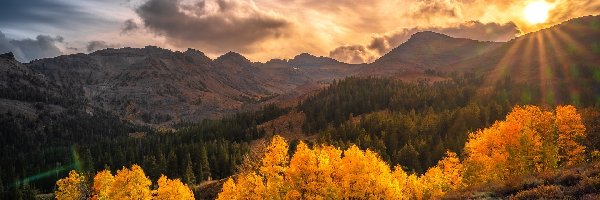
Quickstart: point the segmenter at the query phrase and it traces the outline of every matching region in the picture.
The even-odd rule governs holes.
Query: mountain
[[[402,79],[409,78],[413,76],[430,79],[435,77],[426,76],[422,73],[426,70],[432,70],[452,63],[456,63],[485,53],[498,47],[503,43],[495,42],[486,42],[460,38],[455,38],[442,34],[429,31],[414,33],[408,41],[393,49],[361,70],[361,74],[383,76],[396,76]]]
[[[301,53],[293,58],[293,59],[289,60],[289,63],[298,67],[318,67],[326,65],[337,65],[342,63],[334,59],[326,57],[319,57],[306,53]]]
[[[446,65],[450,63],[454,63],[477,56],[493,49],[501,45],[503,43],[495,42],[484,42],[475,40],[459,38],[455,38],[439,33],[428,31],[414,33],[409,40],[395,48],[375,61],[373,65],[395,64],[399,63],[409,64],[416,67],[424,69],[431,69]]]
[[[190,49],[185,52],[174,52],[156,47],[149,46],[141,49],[133,48],[111,49],[100,50],[90,54],[80,54],[61,56],[55,58],[38,60],[26,64],[27,67],[44,75],[52,82],[57,84],[61,88],[77,88],[82,91],[79,95],[83,96],[90,104],[113,112],[123,118],[136,123],[157,125],[188,121],[196,121],[207,118],[212,118],[239,111],[255,104],[259,104],[268,99],[291,90],[295,85],[287,87],[277,79],[273,79],[267,71],[260,69],[240,54],[230,52],[214,60],[207,57],[201,52]]]
[[[54,93],[82,99],[91,106],[106,110],[137,124],[158,125],[169,125],[180,122],[192,122],[210,118],[215,118],[244,110],[251,110],[270,103],[282,103],[292,105],[310,93],[325,87],[335,79],[342,79],[349,76],[360,76],[391,77],[407,81],[426,79],[432,81],[447,80],[447,76],[438,74],[473,72],[485,76],[489,86],[508,78],[520,82],[529,82],[540,88],[549,86],[555,89],[552,95],[562,94],[570,87],[576,88],[579,96],[600,93],[590,88],[597,88],[599,46],[598,17],[584,17],[566,22],[548,29],[525,35],[505,43],[479,41],[452,37],[428,31],[416,33],[407,41],[370,64],[346,64],[327,57],[318,57],[304,52],[291,59],[274,59],[265,63],[253,62],[238,53],[229,52],[213,60],[198,50],[190,49],[184,52],[172,51],[151,46],[139,48],[106,49],[87,54],[76,54],[38,60],[23,64],[13,60],[0,63],[4,67],[14,66],[21,75],[17,80],[39,82],[38,90],[50,90]],[[2,76],[10,75],[5,71]]]
[[[309,92],[321,88],[323,84],[348,76],[352,68],[330,58],[318,57],[307,54],[300,54],[293,59],[280,62],[255,63],[235,52],[229,52],[212,60],[199,51],[190,48],[184,52],[172,51],[152,46],[141,48],[104,49],[88,54],[63,55],[58,57],[38,60],[23,64],[14,60],[6,63],[0,63],[4,67],[13,66],[29,76],[35,75],[52,84],[54,90],[67,91],[69,97],[80,98],[90,105],[110,112],[136,124],[167,126],[181,122],[195,122],[209,118],[215,118],[244,110],[251,110],[270,103],[296,99]],[[17,78],[17,80],[34,80],[28,77]]]

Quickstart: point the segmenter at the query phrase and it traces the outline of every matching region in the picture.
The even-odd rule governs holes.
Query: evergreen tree
[[[208,154],[206,149],[204,146],[200,148],[200,156],[197,169],[199,173],[198,178],[203,181],[203,180],[207,180],[211,176],[210,169],[211,171],[210,166],[208,158]]]
[[[196,183],[196,177],[195,177],[192,165],[192,161],[189,152],[186,156],[186,162],[185,160],[186,165],[185,170],[185,179],[186,184],[191,185]]]

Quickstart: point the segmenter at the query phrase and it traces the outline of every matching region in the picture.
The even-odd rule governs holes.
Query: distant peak
[[[15,57],[13,53],[11,52],[6,52],[8,53],[0,54],[0,58],[8,59],[13,60],[15,60]]]
[[[186,52],[199,52],[201,51],[191,48],[187,48]]]
[[[317,57],[309,53],[304,52],[302,53],[301,53],[294,57]]]
[[[331,58],[327,57],[320,56],[318,57],[308,53],[301,53],[290,60],[290,63],[301,66],[317,66],[327,64],[334,64],[339,62]]]
[[[421,31],[423,32],[418,32],[412,35],[410,39],[428,39],[445,38],[451,38],[450,36],[443,34],[431,31]]]
[[[249,60],[242,55],[236,52],[229,51],[229,52],[218,57],[216,60],[217,61],[231,60],[239,62],[241,61],[246,62],[250,62]]]

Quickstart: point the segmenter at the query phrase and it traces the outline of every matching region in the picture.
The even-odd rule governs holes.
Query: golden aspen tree
[[[114,178],[110,171],[111,170],[104,170],[102,171],[97,173],[94,178],[93,187],[93,199],[102,200],[108,200],[109,198],[109,193],[112,186],[114,182]]]
[[[399,195],[399,190],[396,189],[398,182],[393,180],[389,166],[384,161],[379,158],[377,154],[369,150],[363,152],[354,145],[344,152],[344,156],[341,160],[340,167],[337,171],[340,175],[341,179],[339,183],[341,188],[341,192],[342,198],[351,199],[363,199],[368,198],[383,199]]]
[[[290,162],[290,167],[286,170],[285,177],[286,184],[290,187],[285,198],[292,199],[300,198],[305,199],[320,199],[324,198],[331,199],[339,198],[339,191],[334,182],[335,177],[333,175],[336,167],[331,164],[336,164],[335,161],[339,159],[341,153],[342,152],[334,148],[318,148],[311,150],[304,142],[300,142],[297,147],[293,157]],[[333,160],[330,156],[334,156]]]
[[[584,161],[585,147],[577,142],[581,140],[586,137],[585,127],[582,120],[581,116],[577,112],[575,107],[568,105],[570,106],[560,106],[556,108],[556,124],[559,134],[558,138],[559,158],[566,166],[571,166],[580,163]]]
[[[154,199],[159,200],[194,200],[194,195],[188,186],[184,184],[178,179],[172,180],[167,178],[166,176],[162,175],[158,181],[158,188],[156,192],[156,195]]]
[[[507,116],[506,120],[498,122],[488,128],[471,133],[465,147],[466,156],[464,177],[470,182],[485,182],[505,179],[533,172],[537,172],[558,167],[560,161],[564,165],[572,165],[583,161],[585,147],[577,142],[585,136],[585,128],[580,117],[573,106],[557,106],[555,113],[543,110],[535,106],[516,106]]]
[[[275,193],[272,191],[267,191],[267,187],[264,183],[263,177],[253,172],[251,172],[242,176],[238,178],[236,185],[237,199],[280,199],[285,194],[279,193]]]
[[[426,173],[418,180],[422,183],[424,196],[426,198],[438,198],[443,196],[446,192],[457,189],[462,186],[462,165],[456,154],[448,151],[443,159],[439,161],[437,165],[433,167],[428,169]]]
[[[405,189],[404,187],[403,190],[405,191],[409,191],[405,194],[409,195],[409,199],[416,199],[420,200],[424,197],[423,193],[423,189],[424,187],[421,181],[417,175],[413,174],[410,174],[406,179]]]
[[[392,177],[397,181],[398,187],[399,192],[398,190],[399,196],[398,194],[399,199],[409,199],[412,195],[412,191],[410,191],[408,184],[408,177],[409,175],[403,170],[401,166],[397,165],[399,166],[394,167],[394,169],[392,173]]]
[[[459,189],[459,188],[464,186],[463,177],[463,166],[458,157],[456,153],[447,150],[445,157],[440,161],[439,161],[437,166],[441,168],[446,184],[444,189],[446,191]]]
[[[228,178],[223,185],[222,188],[221,192],[218,195],[217,200],[226,200],[239,199],[238,194],[237,187],[233,178]]]
[[[76,200],[85,198],[83,195],[83,191],[86,187],[85,182],[85,177],[74,170],[71,170],[68,177],[66,177],[57,181],[57,185],[58,187],[56,193],[55,191],[55,196],[57,200]]]
[[[284,174],[289,164],[288,151],[288,145],[284,138],[277,135],[273,137],[273,138],[270,144],[267,148],[264,156],[262,160],[262,165],[260,169],[260,173],[266,178],[266,189],[267,195],[272,197],[285,195],[287,188],[283,183],[284,178]]]
[[[304,142],[300,142],[297,146],[294,155],[290,161],[290,165],[285,174],[285,180],[287,184],[290,187],[286,195],[289,198],[314,198],[323,194],[322,189],[319,183],[321,178],[325,178],[325,174],[321,175],[317,173],[318,169],[318,158],[314,151],[310,149]]]
[[[140,166],[134,164],[130,169],[123,167],[123,170],[118,170],[113,184],[110,190],[109,197],[111,199],[130,199],[147,200],[151,199],[151,192],[149,188],[151,184],[151,182],[145,174]]]

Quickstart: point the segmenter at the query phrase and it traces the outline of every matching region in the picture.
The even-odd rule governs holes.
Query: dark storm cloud
[[[89,52],[93,52],[99,50],[105,49],[108,48],[112,48],[117,47],[117,45],[111,44],[109,44],[104,41],[90,41],[86,46],[86,50]]]
[[[461,24],[457,26],[447,27],[421,28],[412,28],[404,29],[383,35],[374,37],[368,47],[369,49],[377,51],[380,55],[386,53],[393,48],[407,41],[413,33],[424,31],[432,31],[458,38],[466,38],[483,41],[507,41],[515,37],[520,32],[517,26],[513,23],[502,24],[494,23],[488,23],[486,24],[474,21]]]
[[[122,34],[125,33],[137,30],[139,27],[137,23],[131,19],[127,19],[123,24],[121,31]]]
[[[86,12],[83,12],[79,7],[56,0],[3,0],[0,4],[0,26],[5,28],[9,27],[14,28],[16,27],[29,28],[33,25],[43,25],[71,29],[76,27],[74,25],[88,24],[91,22],[97,22],[103,20]]]
[[[137,7],[136,12],[142,20],[145,27],[150,31],[165,37],[169,43],[182,47],[188,47],[191,45],[196,45],[212,51],[225,51],[234,50],[242,52],[247,51],[252,45],[269,38],[275,38],[280,37],[285,34],[291,25],[288,21],[271,13],[265,12],[259,9],[251,2],[230,0],[198,1],[194,4],[185,4],[180,0],[149,0],[138,8]]]
[[[342,62],[351,63],[364,63],[373,61],[376,57],[370,53],[368,49],[361,45],[347,45],[345,46],[341,46],[331,51],[330,51],[329,55],[330,57]]]
[[[0,53],[13,52],[18,60],[22,62],[27,62],[35,59],[53,57],[63,54],[60,50],[56,45],[57,42],[62,42],[63,38],[59,36],[58,37],[54,37],[43,35],[38,35],[35,39],[31,39],[15,40],[9,39],[0,31]]]

